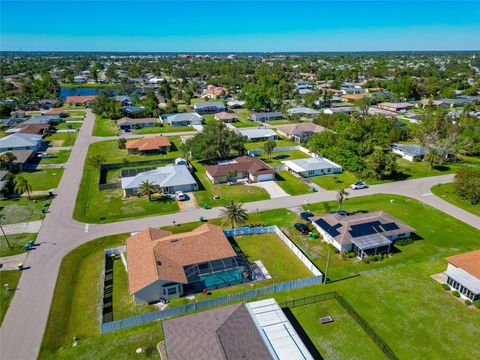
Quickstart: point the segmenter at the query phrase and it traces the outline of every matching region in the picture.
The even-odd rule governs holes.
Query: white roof
[[[246,136],[250,139],[261,138],[273,137],[277,136],[277,133],[271,129],[239,129],[238,131],[241,135]]]
[[[38,145],[38,143],[42,141],[42,135],[33,134],[25,133],[16,133],[7,136],[0,139],[0,148],[13,148],[30,147],[34,147]]]
[[[139,188],[142,182],[147,180],[163,188],[164,187],[178,186],[192,184],[196,184],[195,180],[185,165],[179,165],[169,164],[169,165],[152,170],[140,173],[135,176],[129,177],[125,177],[121,179],[122,187],[124,189]]]
[[[260,334],[263,338],[273,358],[280,360],[313,360],[313,358],[299,336],[296,331],[275,300],[272,298],[264,300],[248,303],[246,305],[254,322]]]
[[[295,107],[287,110],[287,113],[292,115],[297,114],[301,114],[299,115],[305,114],[312,115],[316,115],[320,114],[317,110],[311,109],[307,107]]]
[[[461,268],[449,267],[445,273],[448,276],[475,294],[480,294],[480,279],[479,279],[462,269]]]
[[[203,118],[199,115],[196,113],[193,112],[189,113],[183,113],[173,114],[166,116],[166,118],[168,122],[182,121],[189,121],[202,120]]]
[[[302,172],[306,171],[326,169],[334,167],[335,168],[341,168],[340,166],[325,158],[321,157],[312,157],[310,158],[298,159],[294,160],[290,160],[282,161],[283,164],[292,170],[296,172]]]

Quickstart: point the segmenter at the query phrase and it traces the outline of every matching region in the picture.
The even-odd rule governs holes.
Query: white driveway
[[[252,183],[247,185],[260,187],[266,190],[269,194],[272,199],[277,198],[286,197],[291,196],[283,190],[275,181],[264,181],[262,182]]]

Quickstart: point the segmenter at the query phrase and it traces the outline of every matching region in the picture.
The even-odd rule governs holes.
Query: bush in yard
[[[477,307],[479,310],[480,308],[480,300],[477,300],[472,303],[476,306],[474,307]]]
[[[458,195],[462,198],[469,201],[473,205],[480,204],[480,168],[471,167],[469,168],[465,168],[459,169],[455,178],[455,190]]]
[[[395,245],[404,246],[408,245],[412,243],[413,243],[413,239],[412,238],[408,238],[406,239],[401,239],[396,241],[395,244]]]
[[[465,305],[468,306],[472,305],[472,301],[468,299],[465,300]]]
[[[450,290],[450,286],[446,283],[442,283],[441,285],[443,289],[448,291]]]
[[[458,291],[454,291],[452,292],[453,296],[458,297],[456,298],[460,297],[460,293]]]

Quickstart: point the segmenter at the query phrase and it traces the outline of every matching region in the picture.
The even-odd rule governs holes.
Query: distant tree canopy
[[[122,108],[121,104],[114,99],[107,96],[104,92],[100,92],[95,100],[94,100],[92,108],[95,114],[104,116],[113,119],[119,119],[122,115],[122,111],[121,113]]]
[[[233,151],[240,155],[245,152],[244,146],[247,140],[246,138],[227,128],[222,122],[213,121],[206,124],[203,131],[199,133],[182,145],[182,153],[191,154],[194,159],[213,160],[226,159]]]
[[[458,171],[455,177],[455,189],[458,195],[468,201],[474,205],[480,204],[480,169],[473,167],[466,167],[458,170]]]

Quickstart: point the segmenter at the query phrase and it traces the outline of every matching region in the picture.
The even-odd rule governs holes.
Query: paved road
[[[163,226],[172,224],[175,219],[176,224],[197,221],[201,215],[207,219],[219,216],[220,208],[184,210],[178,213],[107,224],[94,224],[88,225],[72,220],[73,209],[82,175],[84,161],[90,144],[104,139],[91,137],[94,123],[94,115],[88,111],[79,133],[71,155],[65,166],[64,174],[56,190],[57,196],[53,201],[39,233],[37,240],[41,245],[31,253],[25,263],[30,269],[23,272],[17,291],[7,313],[0,331],[0,359],[5,360],[24,360],[35,359],[38,355],[47,320],[61,260],[70,251],[83,243],[102,236],[125,232],[137,231],[149,226]],[[367,190],[350,191],[352,197],[383,193],[397,194],[412,197],[437,208],[475,227],[480,230],[480,218],[454,206],[430,194],[431,187],[439,183],[452,182],[453,174],[438,177],[426,178],[373,186]],[[244,204],[249,212],[262,211],[279,208],[297,208],[305,204],[335,199],[335,191],[322,191],[315,193],[274,199]]]

